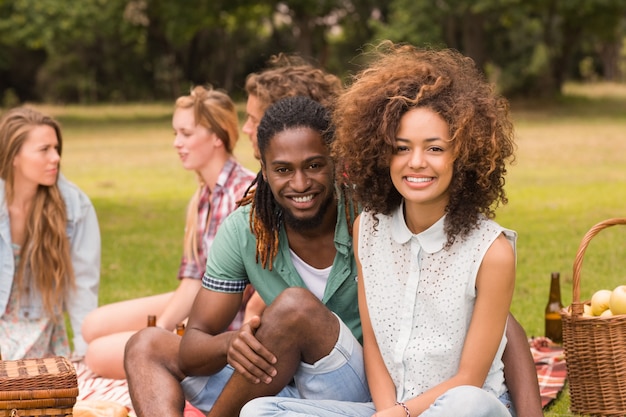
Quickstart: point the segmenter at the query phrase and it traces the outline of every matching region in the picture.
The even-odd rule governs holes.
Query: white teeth
[[[429,177],[428,178],[424,177],[418,177],[420,178],[412,177],[407,177],[407,180],[408,182],[419,183],[429,182],[433,179]]]
[[[308,196],[300,197],[293,197],[293,200],[298,203],[304,203],[312,200],[313,199],[313,195],[306,195]]]

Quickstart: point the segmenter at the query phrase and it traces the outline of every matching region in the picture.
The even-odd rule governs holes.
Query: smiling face
[[[190,170],[201,172],[210,164],[215,153],[216,146],[219,145],[220,139],[209,129],[199,124],[196,124],[193,108],[177,108],[174,112],[172,123],[175,136],[173,145],[178,153],[184,168]]]
[[[277,204],[283,208],[285,222],[288,227],[307,229],[318,227],[328,213],[334,213],[336,202],[334,195],[334,169],[328,148],[319,132],[308,127],[295,127],[276,133],[269,142],[262,159],[262,172],[271,189]]]
[[[13,160],[14,176],[14,182],[16,185],[16,189],[22,187],[31,187],[35,188],[40,185],[51,186],[57,181],[59,170],[60,157],[59,152],[59,143],[55,129],[47,125],[38,125],[31,129],[20,149]]]
[[[395,187],[404,198],[407,214],[414,209],[420,210],[427,208],[437,218],[443,215],[449,200],[449,187],[452,181],[454,160],[450,140],[449,126],[438,114],[427,108],[416,108],[405,113],[401,119],[395,142],[395,152],[390,161],[390,173],[392,181]]]

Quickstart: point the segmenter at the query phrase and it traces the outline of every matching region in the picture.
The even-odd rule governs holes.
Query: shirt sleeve
[[[101,240],[99,226],[95,210],[87,196],[81,193],[80,197],[81,205],[80,215],[75,219],[74,232],[71,238],[71,256],[75,277],[76,287],[69,297],[67,308],[73,332],[74,353],[79,356],[84,355],[87,346],[82,336],[81,326],[86,315],[98,306],[98,295],[100,279],[101,253]]]
[[[203,287],[217,292],[234,293],[243,292],[249,281],[243,257],[250,244],[254,244],[254,239],[249,229],[247,210],[238,209],[226,218],[217,232],[211,250],[208,255],[206,268],[202,281]]]

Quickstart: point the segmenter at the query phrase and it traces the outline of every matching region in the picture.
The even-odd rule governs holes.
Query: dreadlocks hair
[[[334,129],[331,123],[329,110],[316,101],[304,96],[296,96],[282,99],[270,106],[266,111],[258,127],[257,134],[259,151],[261,156],[261,161],[265,163],[265,153],[270,142],[277,134],[287,130],[305,127],[320,132],[325,143],[330,151],[330,146],[334,138]],[[278,251],[279,239],[279,232],[282,225],[282,209],[277,204],[271,189],[260,170],[255,179],[248,189],[241,205],[251,204],[250,219],[250,227],[256,238],[256,261],[261,263],[262,267],[272,270],[273,261]]]

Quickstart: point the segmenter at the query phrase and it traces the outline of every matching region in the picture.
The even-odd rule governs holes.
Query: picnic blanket
[[[566,363],[562,346],[553,343],[550,339],[543,337],[537,337],[529,340],[531,352],[534,360],[537,373],[542,405],[544,409],[554,401],[562,390],[564,386],[567,374]]]
[[[553,343],[550,339],[543,337],[529,339],[530,348],[536,367],[542,404],[545,409],[555,399],[564,387],[566,376],[566,365],[562,346]],[[81,360],[80,362],[74,362],[77,374],[79,392],[77,400],[99,400],[116,402],[126,407],[131,417],[135,416],[129,394],[126,380],[119,380],[102,378],[92,372]],[[200,417],[205,415],[187,403],[185,410],[184,417]]]
[[[122,405],[127,408],[130,416],[135,416],[132,407],[132,403],[128,391],[127,381],[113,379],[103,378],[94,373],[82,361],[73,362],[77,375],[79,393],[76,400],[94,400],[115,402]]]

